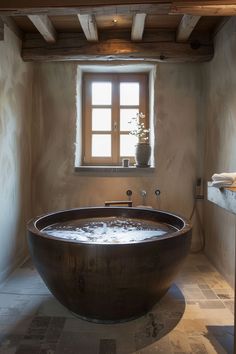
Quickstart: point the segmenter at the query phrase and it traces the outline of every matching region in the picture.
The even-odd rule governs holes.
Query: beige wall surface
[[[33,139],[33,184],[32,195],[35,215],[61,209],[88,206],[103,206],[105,200],[122,200],[126,199],[125,191],[130,188],[133,192],[134,205],[144,204],[140,195],[140,190],[147,190],[146,204],[158,208],[175,212],[189,218],[193,205],[193,195],[194,185],[199,172],[199,151],[198,147],[200,138],[199,121],[201,106],[201,90],[200,69],[198,65],[187,64],[171,65],[157,65],[157,76],[155,94],[155,120],[156,142],[155,148],[156,166],[154,173],[148,173],[144,171],[128,175],[124,175],[117,173],[94,173],[74,172],[76,128],[76,81],[77,63],[45,63],[36,65],[36,76],[34,80],[34,108],[32,133]],[[161,196],[157,199],[154,192],[158,187],[161,191]]]
[[[217,35],[215,41],[215,55],[213,60],[207,64],[204,64],[205,92],[204,99],[206,128],[205,133],[205,180],[211,180],[212,173],[231,172],[236,171],[236,67],[236,18],[232,18]],[[204,212],[204,222],[206,238],[206,251],[207,255],[228,280],[232,285],[234,281],[234,267],[235,221],[235,216],[224,210],[206,201]]]
[[[20,41],[5,27],[5,40],[0,42],[0,184],[1,188],[0,201],[0,283],[27,254],[26,237],[26,221],[28,220],[30,211],[30,191],[31,187],[30,172],[31,148],[30,144],[31,122],[31,118],[32,74],[31,65],[23,63],[20,57]]]
[[[196,178],[203,175],[206,182],[214,172],[231,171],[236,170],[235,138],[236,128],[236,72],[235,68],[236,46],[235,32],[236,28],[236,18],[229,21],[216,38],[216,53],[212,62],[204,64],[157,64],[154,98],[155,160],[156,166],[154,172],[137,171],[132,174],[75,172],[74,168],[77,118],[76,101],[82,92],[76,92],[77,84],[77,63],[61,63],[25,64],[20,59],[20,43],[10,31],[6,30],[5,42],[0,42],[0,160],[1,164],[0,181],[2,187],[0,198],[0,282],[27,253],[25,224],[29,217],[57,210],[78,207],[103,205],[105,200],[119,200],[126,199],[126,189],[132,189],[134,205],[144,204],[139,192],[147,190],[146,204],[164,210],[172,211],[186,217],[190,216],[194,202],[194,190]],[[228,280],[233,283],[234,265],[235,217],[205,200],[204,207],[204,223],[206,239],[206,253]],[[194,215],[194,228],[193,249],[199,248],[199,234],[198,223]],[[203,202],[197,200],[197,206],[201,215]],[[161,190],[160,198],[156,198],[154,192],[157,188]]]

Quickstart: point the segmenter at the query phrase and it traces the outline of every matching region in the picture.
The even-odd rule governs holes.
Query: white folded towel
[[[223,181],[212,181],[212,182],[211,186],[214,187],[219,188],[230,187],[234,187],[236,186],[236,182],[233,182],[233,183],[229,181],[225,180],[221,180]]]
[[[212,179],[214,181],[225,181],[223,182],[227,181],[233,183],[236,179],[236,172],[231,172],[233,173],[227,173],[213,174]]]

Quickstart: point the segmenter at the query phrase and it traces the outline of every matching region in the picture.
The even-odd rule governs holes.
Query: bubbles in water
[[[73,240],[80,242],[85,242],[101,244],[112,243],[132,243],[162,236],[170,232],[176,231],[176,229],[169,225],[152,221],[126,218],[105,217],[99,218],[81,219],[58,223],[48,226],[41,231],[48,236],[57,237],[64,239]]]

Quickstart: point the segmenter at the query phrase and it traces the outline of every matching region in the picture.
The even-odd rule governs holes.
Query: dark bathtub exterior
[[[91,208],[74,209],[58,212],[39,217],[31,221],[28,225],[28,239],[31,256],[37,269],[47,286],[57,299],[71,311],[87,319],[113,322],[127,320],[141,315],[149,311],[162,296],[166,293],[189,251],[191,240],[191,225],[184,219],[176,215],[156,210],[148,209],[117,207],[95,207]],[[100,216],[104,217],[111,216],[121,216],[152,220],[167,223],[179,229],[168,237],[161,237],[155,240],[144,241],[136,243],[124,244],[99,244],[83,243],[46,236],[40,230],[56,222]]]

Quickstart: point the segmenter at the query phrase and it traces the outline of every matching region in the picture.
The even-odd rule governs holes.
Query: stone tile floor
[[[233,291],[222,277],[208,261],[203,254],[198,255],[190,255],[176,281],[165,296],[151,311],[141,318],[129,322],[117,324],[96,324],[76,318],[55,299],[48,290],[30,261],[26,262],[22,267],[17,269],[4,285],[0,289],[0,354],[127,354],[131,353],[144,354],[162,353],[167,354],[176,354],[195,353],[199,354],[214,353],[233,353]]]

